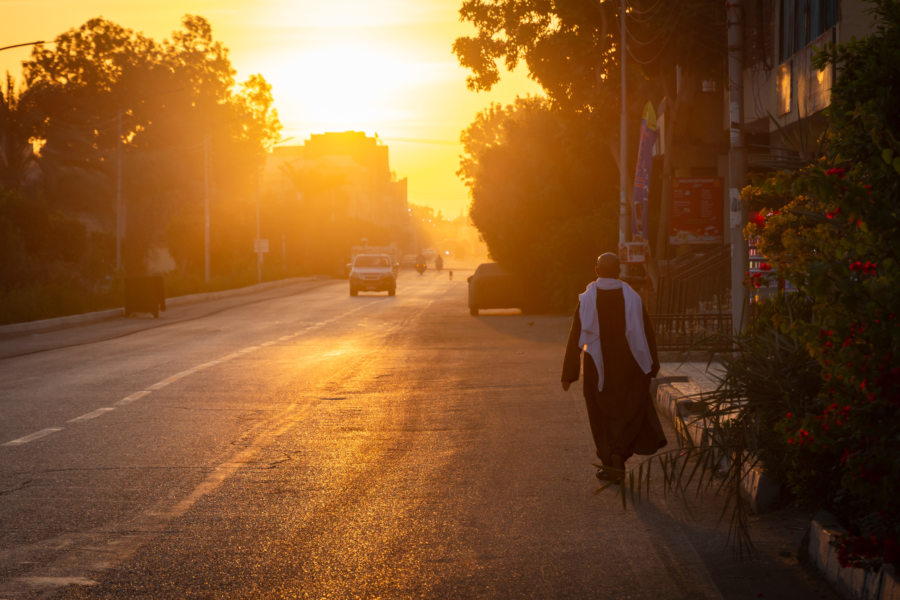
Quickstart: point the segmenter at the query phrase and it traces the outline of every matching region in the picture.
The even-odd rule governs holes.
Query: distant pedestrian
[[[564,391],[579,378],[581,354],[584,350],[583,371],[584,375],[583,388],[590,426],[601,466],[597,473],[599,479],[620,481],[624,475],[625,461],[634,454],[651,455],[667,443],[649,391],[650,380],[659,372],[659,363],[652,325],[638,293],[619,278],[619,258],[611,252],[598,257],[595,271],[599,279],[590,283],[579,297],[579,303],[574,315],[566,348],[561,380]]]

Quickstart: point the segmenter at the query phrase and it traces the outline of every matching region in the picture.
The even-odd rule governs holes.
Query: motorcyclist
[[[427,268],[426,259],[424,255],[420,254],[416,258],[416,269],[421,276]]]

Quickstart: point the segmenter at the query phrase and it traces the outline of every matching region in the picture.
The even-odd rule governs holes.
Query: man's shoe
[[[602,467],[597,470],[596,475],[597,479],[601,481],[621,482],[623,478],[623,473],[609,467]]]

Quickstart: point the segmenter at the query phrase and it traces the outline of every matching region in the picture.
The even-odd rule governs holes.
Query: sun
[[[411,90],[427,76],[425,68],[401,54],[378,45],[353,42],[335,42],[294,51],[288,60],[281,60],[267,68],[267,78],[273,86],[273,93],[283,121],[299,121],[307,124],[310,130],[353,130],[375,131],[411,118],[413,104],[409,96]]]

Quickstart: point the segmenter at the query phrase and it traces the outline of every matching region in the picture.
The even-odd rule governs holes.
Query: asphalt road
[[[580,391],[562,392],[558,383],[569,318],[493,310],[473,318],[466,309],[466,272],[456,271],[453,281],[444,273],[401,272],[396,297],[371,293],[349,298],[346,281],[300,282],[249,295],[171,308],[157,320],[141,317],[0,339],[0,598],[608,598],[612,599],[833,598],[792,556],[802,536],[803,515],[789,514],[753,521],[762,553],[742,560],[729,551],[726,526],[716,524],[721,502],[716,497],[666,498],[655,481],[650,500],[624,510],[618,494],[596,491],[591,440]]]

